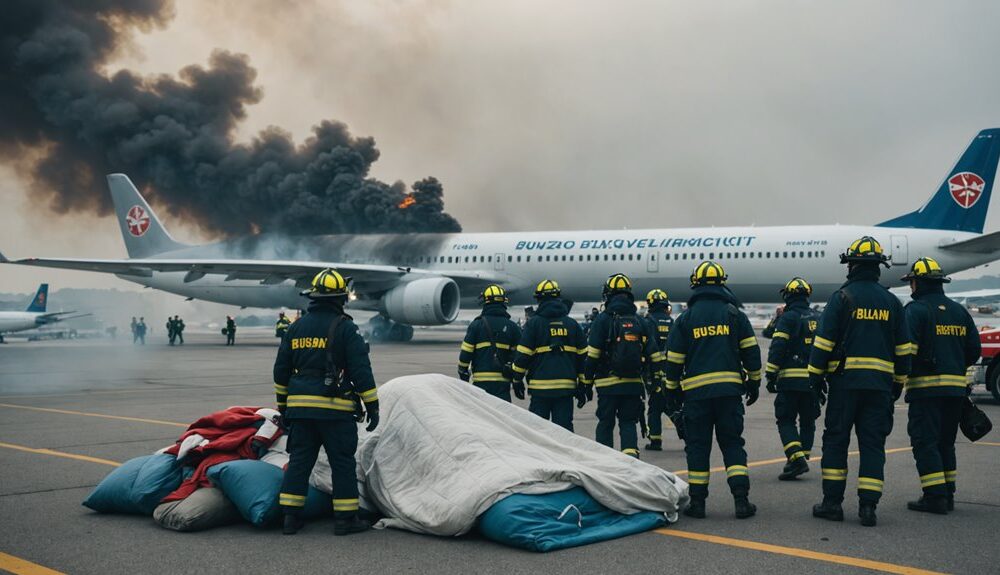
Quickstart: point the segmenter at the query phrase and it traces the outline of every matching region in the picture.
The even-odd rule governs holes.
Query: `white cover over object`
[[[606,507],[624,514],[646,511],[663,512],[672,523],[688,499],[688,484],[674,475],[568,431],[519,407],[497,399],[465,382],[438,373],[399,377],[379,387],[381,418],[380,427],[359,442],[358,463],[365,478],[366,496],[388,516],[380,525],[443,536],[458,536],[472,529],[477,517],[498,501],[513,493],[551,493],[579,485]]]

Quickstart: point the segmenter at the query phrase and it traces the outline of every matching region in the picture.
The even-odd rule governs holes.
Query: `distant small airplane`
[[[34,297],[26,310],[22,312],[12,311],[0,311],[0,344],[5,342],[2,334],[29,330],[66,320],[89,316],[91,314],[85,314],[69,317],[76,311],[58,312],[46,312],[48,296],[48,284],[42,283],[39,287]]]

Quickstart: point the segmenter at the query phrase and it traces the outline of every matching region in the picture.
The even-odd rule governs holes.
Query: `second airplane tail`
[[[931,199],[917,211],[877,224],[882,227],[915,228],[961,231],[979,233],[983,232],[992,189],[1000,158],[1000,128],[982,130],[972,141]]]
[[[47,302],[48,284],[43,282],[39,287],[34,297],[26,310],[27,312],[44,313],[47,308]]]
[[[174,240],[163,226],[151,208],[128,177],[123,174],[109,174],[107,178],[116,214],[129,257],[134,258],[145,258],[161,253],[183,248],[187,246]]]

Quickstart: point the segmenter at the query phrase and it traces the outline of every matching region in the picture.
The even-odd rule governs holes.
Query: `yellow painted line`
[[[765,552],[820,561],[900,575],[943,575],[942,573],[906,566],[840,555],[831,554],[789,547],[699,533],[662,528],[654,531],[659,534],[699,541]]]
[[[187,428],[189,424],[159,420],[133,417],[109,415],[96,413],[67,410],[20,405],[0,403],[0,407],[29,410],[42,412],[75,415],[111,419],[163,425],[177,427]]]
[[[99,458],[47,449],[41,448],[35,448],[0,442],[0,448],[4,448],[26,452],[60,457],[102,464],[116,467],[121,465],[120,462]]]
[[[996,442],[988,442],[979,441],[975,442],[970,442],[970,444],[975,445],[980,445],[993,446],[1000,447],[1000,443]]]
[[[64,575],[63,573],[42,566],[19,558],[2,552],[0,552],[0,570],[6,571],[18,575]]]
[[[755,461],[747,463],[747,467],[755,467],[788,462],[786,457]],[[900,448],[894,448],[885,450],[885,454],[890,454],[900,452],[907,452],[911,451],[911,447],[902,447]],[[710,471],[715,473],[722,472],[727,469],[723,466],[711,468]],[[677,475],[684,475],[688,474],[688,469],[671,472]],[[850,451],[847,455],[852,456],[859,455],[860,451]]]

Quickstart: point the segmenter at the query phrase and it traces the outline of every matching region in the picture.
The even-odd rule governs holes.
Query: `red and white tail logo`
[[[127,227],[130,234],[136,237],[140,237],[144,235],[148,229],[150,224],[150,218],[145,209],[138,205],[133,205],[128,211],[125,218]]]
[[[970,172],[961,172],[953,176],[948,180],[950,192],[952,197],[957,204],[963,208],[968,209],[975,205],[983,193],[985,186],[985,181],[977,174]]]

